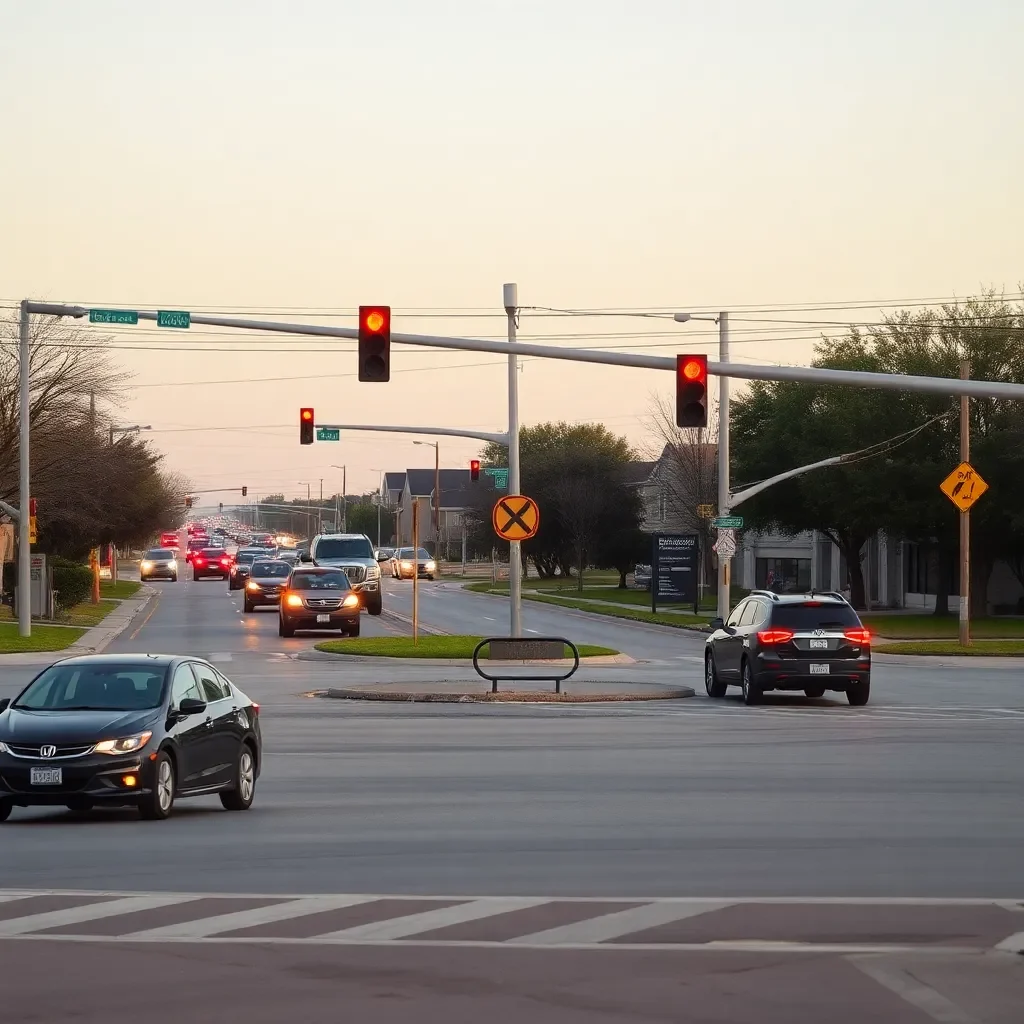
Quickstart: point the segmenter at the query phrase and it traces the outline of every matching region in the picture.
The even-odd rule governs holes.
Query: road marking
[[[480,920],[518,910],[530,908],[550,903],[551,899],[498,897],[480,899],[456,905],[366,924],[323,934],[316,937],[318,941],[333,941],[337,940],[356,941],[372,940],[377,941],[402,939],[452,925]]]
[[[208,660],[213,663],[222,662],[231,662],[233,659],[231,652],[216,652],[208,655]]]
[[[138,628],[130,635],[129,640],[135,640],[144,627],[146,626],[158,608],[160,600],[159,596],[156,596],[153,600],[153,604],[150,610]]]
[[[852,956],[847,959],[865,974],[890,991],[942,1024],[980,1024],[979,1020],[965,1011],[933,988],[916,979],[907,971],[900,968],[857,956]]]
[[[106,902],[41,913],[0,921],[0,937],[20,936],[43,929],[75,924],[188,902],[198,897],[174,895],[166,896],[132,896]],[[90,894],[100,896],[105,894]]]
[[[995,947],[997,950],[1024,955],[1024,932],[1020,932],[1010,936],[1001,942]]]
[[[183,938],[204,938],[219,933],[249,927],[273,923],[322,912],[376,901],[376,897],[360,895],[341,895],[332,897],[303,897],[286,903],[224,914],[125,934],[123,938],[140,939]]]
[[[726,908],[728,903],[695,903],[652,903],[545,930],[521,937],[515,942],[536,945],[590,944],[602,942],[647,929]]]

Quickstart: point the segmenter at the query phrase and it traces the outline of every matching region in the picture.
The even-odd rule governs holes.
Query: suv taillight
[[[768,629],[757,632],[757,636],[758,642],[764,645],[772,645],[790,642],[796,634],[791,630],[783,629]]]
[[[845,639],[853,644],[863,646],[870,645],[871,639],[871,635],[868,629],[862,627],[860,628],[853,628],[845,630],[844,635]]]

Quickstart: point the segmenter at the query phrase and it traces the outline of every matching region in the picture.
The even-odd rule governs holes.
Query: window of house
[[[811,558],[757,558],[755,564],[755,584],[757,588],[769,590],[777,593],[792,592],[804,592],[809,590],[811,585]]]

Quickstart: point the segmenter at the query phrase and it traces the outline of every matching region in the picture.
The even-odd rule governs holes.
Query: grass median
[[[954,616],[917,615],[899,614],[873,614],[868,613],[861,616],[863,622],[876,636],[894,639],[956,639],[958,635],[958,619]],[[1024,617],[994,616],[975,618],[971,619],[971,636],[1001,639],[1024,637]]]
[[[397,658],[416,658],[471,660],[476,645],[484,638],[479,636],[463,635],[428,635],[419,637],[415,644],[412,637],[368,637],[326,641],[316,644],[315,648],[322,652],[355,656],[373,656]],[[613,649],[594,645],[577,645],[581,658],[608,656],[613,656],[621,653]],[[566,648],[564,657],[571,658],[571,652]]]
[[[86,631],[82,628],[40,625],[33,623],[31,637],[21,637],[18,632],[18,626],[14,623],[0,623],[0,653],[54,652],[63,650],[75,643]]]
[[[970,646],[962,646],[955,640],[904,641],[892,643],[878,644],[875,648],[875,653],[882,654],[949,656],[999,656],[1024,657],[1024,640],[988,640],[982,639],[974,641]]]

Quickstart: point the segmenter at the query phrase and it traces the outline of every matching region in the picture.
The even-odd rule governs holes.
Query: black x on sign
[[[497,535],[506,541],[522,541],[532,538],[537,532],[539,525],[539,510],[535,501],[531,498],[521,495],[509,495],[500,499],[492,509],[492,523]]]

